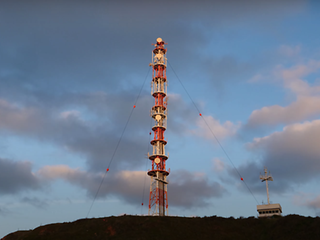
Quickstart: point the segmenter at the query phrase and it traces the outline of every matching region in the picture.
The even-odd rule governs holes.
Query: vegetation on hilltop
[[[67,240],[74,239],[81,240],[98,239],[109,239],[113,240],[120,239],[151,239],[155,240],[160,239],[182,239],[186,240],[203,239],[214,239],[225,240],[229,239],[246,240],[252,239],[259,240],[282,239],[280,240],[309,239],[320,239],[320,218],[304,217],[296,215],[289,215],[284,217],[280,217],[259,219],[253,217],[236,219],[232,218],[224,218],[215,216],[202,218],[198,217],[193,218],[179,217],[162,217],[140,216],[129,216],[111,217],[88,219],[81,219],[74,222],[66,223],[60,223],[45,225],[29,231],[17,231],[6,236],[1,240]]]

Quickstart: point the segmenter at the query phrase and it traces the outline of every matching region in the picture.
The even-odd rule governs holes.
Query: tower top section
[[[262,182],[267,181],[273,181],[273,177],[271,175],[269,170],[269,174],[268,176],[268,171],[266,167],[264,167],[264,171],[265,175],[261,175],[261,172],[260,174],[260,178]]]
[[[161,51],[164,55],[166,52],[166,48],[165,50],[164,45],[168,44],[166,43],[161,39],[163,38],[157,38],[156,40],[156,44],[151,44],[155,46],[155,49],[152,51],[155,53],[160,51],[157,50],[161,50]]]
[[[167,49],[163,46],[167,44],[161,39],[163,38],[158,38],[156,39],[157,43],[155,44],[151,44],[155,47],[152,52],[152,61],[149,65],[149,66],[153,66],[154,70],[153,78],[154,77],[162,77],[165,79],[166,79],[165,74],[166,76],[166,69],[165,69],[167,65],[167,59],[166,57]],[[161,65],[161,69],[159,68]]]
[[[160,37],[156,39],[157,43],[155,44],[153,45],[155,46],[164,45],[168,44],[166,43],[162,40],[162,37],[161,39]]]

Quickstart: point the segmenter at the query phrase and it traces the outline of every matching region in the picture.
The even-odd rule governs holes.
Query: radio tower
[[[153,72],[151,86],[151,95],[155,98],[155,103],[151,110],[151,116],[154,120],[154,125],[151,130],[154,132],[154,139],[150,142],[153,149],[152,154],[147,153],[152,165],[152,169],[147,172],[150,177],[150,184],[149,207],[148,215],[164,216],[168,214],[167,182],[166,179],[170,171],[166,171],[166,161],[168,157],[165,152],[165,146],[167,143],[164,139],[164,134],[167,124],[167,104],[166,99],[167,87],[166,70],[167,62],[166,53],[167,49],[163,46],[166,44],[161,38],[157,38],[157,43],[153,45],[156,47],[152,52],[152,63],[149,65],[153,67]]]
[[[259,218],[262,217],[271,217],[274,215],[281,215],[282,211],[282,209],[281,205],[277,203],[275,204],[270,204],[269,198],[269,194],[268,181],[273,181],[273,177],[270,175],[270,171],[268,175],[268,171],[266,167],[264,167],[264,175],[261,175],[260,173],[260,178],[263,183],[265,180],[266,184],[267,194],[268,204],[257,205],[257,210],[259,214]]]

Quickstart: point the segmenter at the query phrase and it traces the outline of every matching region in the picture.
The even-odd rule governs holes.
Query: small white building
[[[274,215],[278,215],[281,216],[282,210],[281,205],[277,203],[275,204],[271,204],[257,205],[257,212],[259,213],[259,217],[270,217]]]
[[[282,209],[281,205],[277,203],[275,204],[270,204],[269,197],[268,181],[273,181],[273,177],[270,174],[270,172],[268,176],[267,168],[265,166],[264,171],[265,175],[260,175],[260,179],[261,179],[263,183],[265,180],[266,184],[267,196],[268,200],[268,204],[258,205],[257,206],[257,212],[259,213],[259,217],[270,217],[274,215],[278,215],[281,216],[282,210]]]

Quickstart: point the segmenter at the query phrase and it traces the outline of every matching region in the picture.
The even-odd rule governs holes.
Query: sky
[[[146,154],[151,150],[150,143],[151,120],[150,111],[154,101],[150,93],[152,70],[149,66],[154,43],[159,36],[167,43],[168,115],[168,126],[165,134],[169,156],[166,167],[170,169],[168,190],[169,216],[205,216],[242,217],[257,216],[256,205],[267,202],[266,185],[258,178],[266,166],[275,180],[269,183],[270,202],[282,204],[283,215],[296,214],[313,217],[320,215],[320,83],[319,4],[315,1],[297,0],[161,1],[114,1],[102,0],[54,1],[42,0],[18,1],[1,0],[0,5],[0,237],[17,230],[32,229],[44,224],[74,221],[81,218],[93,218],[123,214],[144,215],[148,213],[148,195],[150,180],[146,173],[151,166]],[[98,193],[99,186],[104,175],[103,183]]]

